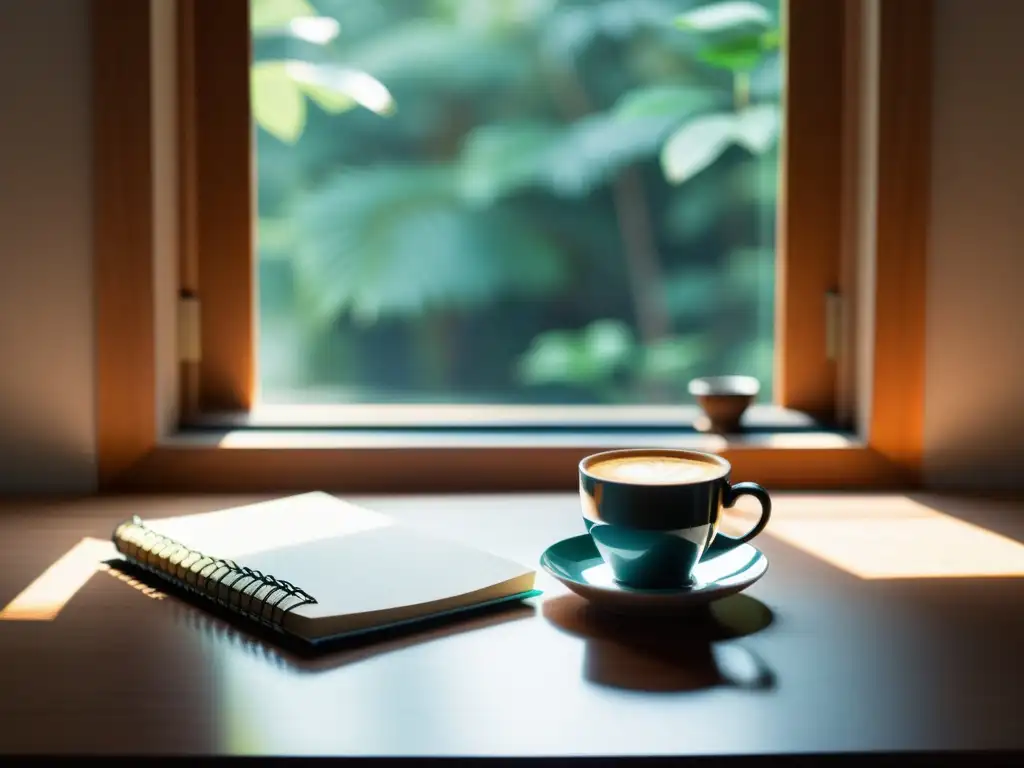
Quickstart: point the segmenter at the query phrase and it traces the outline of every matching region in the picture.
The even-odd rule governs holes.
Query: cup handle
[[[761,508],[761,516],[757,523],[749,532],[738,538],[720,532],[715,536],[714,548],[720,551],[730,549],[750,541],[764,530],[770,519],[772,505],[768,492],[759,484],[751,482],[744,482],[733,485],[727,483],[723,490],[723,506],[730,509],[741,496],[748,495],[755,497],[759,501]]]

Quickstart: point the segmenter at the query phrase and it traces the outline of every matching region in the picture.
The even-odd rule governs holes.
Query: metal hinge
[[[198,296],[188,291],[182,291],[179,296],[178,307],[178,339],[179,361],[183,363],[199,363],[201,359],[201,341],[200,304]]]
[[[835,290],[826,292],[825,301],[825,324],[826,356],[828,360],[833,361],[837,360],[839,356],[842,342],[843,310],[842,296]]]

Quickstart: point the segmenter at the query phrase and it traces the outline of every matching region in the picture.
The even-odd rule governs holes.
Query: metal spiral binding
[[[191,549],[177,541],[150,530],[137,515],[116,527],[112,538],[116,548],[138,566],[191,592],[212,600],[228,609],[242,614],[280,632],[285,615],[298,606],[318,603],[314,597],[291,583],[238,564],[232,560],[212,557]]]

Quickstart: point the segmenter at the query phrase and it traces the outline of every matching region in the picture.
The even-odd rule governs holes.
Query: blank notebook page
[[[290,582],[315,597],[319,602],[295,607],[290,623],[359,614],[400,611],[402,619],[422,612],[399,610],[487,590],[482,598],[512,595],[532,588],[534,570],[478,549],[428,535],[397,524],[388,517],[317,492],[210,513],[147,521],[148,528],[209,556],[235,559],[239,564]],[[340,632],[342,625],[366,625],[364,621],[347,622],[324,622]],[[369,624],[384,623],[390,618],[385,615]]]
[[[291,612],[312,619],[396,608],[441,600],[478,591],[522,576],[530,571],[513,562],[451,542],[428,537],[401,527],[391,526],[260,553],[246,559],[246,565],[287,580],[316,597],[318,603],[299,606]]]
[[[346,535],[369,529],[393,526],[393,521],[385,515],[348,503],[322,492],[313,492],[206,513],[145,521],[148,528],[212,557],[236,559],[246,565],[245,555],[339,535]]]

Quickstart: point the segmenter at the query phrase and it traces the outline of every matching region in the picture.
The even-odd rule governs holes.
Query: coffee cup
[[[697,451],[669,449],[624,449],[593,454],[579,463],[579,488],[584,522],[600,554],[616,580],[624,586],[644,589],[677,588],[692,585],[695,566],[712,548],[716,555],[750,541],[767,526],[772,508],[768,491],[754,482],[730,483],[731,464],[720,456]],[[723,508],[731,507],[743,495],[755,496],[761,506],[761,517],[751,531],[737,538],[718,531]]]

